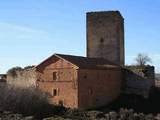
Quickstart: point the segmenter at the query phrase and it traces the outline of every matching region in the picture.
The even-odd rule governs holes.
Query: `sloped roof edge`
[[[68,55],[62,54],[58,54],[56,53],[52,55],[36,66],[37,69],[40,65],[41,65],[46,61],[50,59],[55,56],[56,57],[64,60],[70,63],[76,67],[78,68],[93,69],[93,68],[98,69],[112,68],[116,68],[120,67],[120,66],[113,63],[105,59],[101,58],[92,58],[80,56]]]
[[[37,68],[41,65],[46,61],[50,59],[55,56],[58,58],[62,59],[69,62],[70,63],[75,66],[77,67],[79,66],[77,66],[71,62],[67,60],[60,56],[59,57],[60,54],[55,53],[53,54],[47,58],[37,65],[34,67]]]

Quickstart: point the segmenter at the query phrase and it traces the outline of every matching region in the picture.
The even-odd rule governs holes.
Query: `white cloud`
[[[25,41],[29,42],[38,40],[38,41],[42,40],[46,40],[50,39],[50,37],[49,33],[46,32],[42,30],[31,28],[32,27],[18,25],[11,23],[0,22],[0,41],[2,41],[7,44],[8,44],[8,42],[18,43],[19,42],[27,42]]]
[[[8,30],[8,28],[10,28],[10,30],[13,30],[15,29],[19,31],[23,31],[23,32],[32,32],[33,33],[33,32],[44,32],[44,31],[36,30],[26,26],[20,26],[21,25],[11,24],[11,23],[0,22],[0,26],[2,26],[3,28],[5,27]],[[4,27],[3,26],[4,26]]]
[[[149,56],[152,58],[150,59],[153,59],[155,61],[160,61],[160,54],[153,54]]]

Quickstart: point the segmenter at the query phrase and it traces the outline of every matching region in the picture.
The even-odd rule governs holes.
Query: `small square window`
[[[57,89],[53,89],[52,92],[52,96],[58,96],[58,87]]]
[[[63,101],[61,100],[58,102],[60,106],[63,106]]]
[[[57,90],[55,88],[53,91],[53,95],[56,96],[57,96]]]
[[[53,72],[53,80],[57,80],[57,72]]]

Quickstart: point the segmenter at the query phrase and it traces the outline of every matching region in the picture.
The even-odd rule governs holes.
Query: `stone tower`
[[[91,12],[87,13],[87,57],[102,58],[108,59],[108,60],[112,61],[112,62],[122,66],[124,65],[124,20],[119,11],[105,11],[103,12]]]

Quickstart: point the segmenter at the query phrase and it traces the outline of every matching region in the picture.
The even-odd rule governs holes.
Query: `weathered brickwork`
[[[114,100],[119,96],[121,87],[121,70],[118,68],[114,69],[102,70],[87,70],[83,69],[78,71],[78,92],[79,108],[91,108],[103,106],[109,103]]]
[[[37,86],[39,89],[43,91],[49,95],[50,102],[55,104],[59,104],[61,102],[64,106],[74,108],[78,108],[78,104],[77,87],[77,75],[76,70],[72,64],[61,59],[54,58],[52,62],[54,62],[50,64],[50,59],[49,61],[45,61],[47,62],[38,68],[41,69],[37,71],[37,78],[38,76]],[[56,73],[57,78],[54,81],[53,74],[55,71]],[[57,91],[57,95],[53,95],[54,90],[56,90]],[[47,63],[47,67],[46,65]]]
[[[82,63],[78,60],[84,60],[84,62],[89,61],[86,63],[91,64],[90,62],[92,62],[96,60],[94,59],[89,59],[82,57],[75,57],[77,56],[68,57],[71,61],[74,59],[73,63],[69,62],[63,58],[61,58],[62,54],[58,59],[57,56],[58,55],[54,55],[48,59],[41,64],[37,66],[37,74],[38,78],[37,83],[37,88],[38,88],[48,94],[51,103],[56,104],[62,104],[66,107],[84,109],[97,107],[105,105],[116,99],[119,96],[120,92],[122,79],[121,78],[121,68],[118,66],[111,65],[106,67],[105,66],[97,67],[97,69],[93,67],[92,65],[90,69],[88,68],[87,70],[86,66],[91,66],[89,65],[84,66],[84,63]],[[85,68],[80,68],[76,65],[74,63],[78,64]],[[54,74],[56,71],[56,80]]]
[[[124,22],[123,18],[119,12],[117,11],[107,11],[105,12],[91,12],[87,13],[87,57],[98,57],[107,59],[119,65],[124,65],[124,60],[125,62],[124,55]]]
[[[108,104],[114,100],[119,96],[121,92],[125,92],[125,93],[142,95],[146,98],[149,94],[150,88],[155,85],[154,67],[150,66],[146,66],[142,68],[135,66],[129,66],[128,68],[124,68],[125,61],[124,54],[124,20],[119,11],[109,11],[105,12],[91,12],[87,13],[87,57],[75,56],[69,55],[55,54],[50,57],[35,67],[35,69],[31,69],[23,71],[16,72],[16,77],[11,76],[7,76],[8,83],[14,85],[23,87],[30,86],[35,86],[42,91],[48,95],[50,103],[63,105],[66,107],[84,109],[93,108],[103,106]]]

